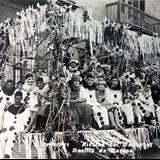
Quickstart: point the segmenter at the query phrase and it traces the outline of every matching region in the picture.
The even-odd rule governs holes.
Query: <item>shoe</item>
[[[6,154],[4,155],[4,159],[10,159],[10,155]]]

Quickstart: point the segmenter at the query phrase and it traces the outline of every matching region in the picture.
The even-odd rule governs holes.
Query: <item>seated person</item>
[[[121,111],[122,102],[123,104],[122,97],[121,86],[119,81],[117,77],[118,76],[113,76],[112,78],[111,87],[106,89],[107,97],[107,101],[111,104],[110,108],[108,108],[110,123],[111,121],[111,125],[113,128],[120,129],[125,135],[125,132],[122,126],[124,123],[123,124],[123,119]]]
[[[126,124],[124,125],[128,126],[132,126],[134,123],[134,114],[133,110],[132,101],[129,97],[124,97],[124,101],[123,99],[124,102],[122,106],[121,107],[122,114],[123,112],[125,116]]]
[[[80,73],[78,69],[79,65],[79,61],[74,59],[71,59],[69,64],[66,68],[66,65],[63,69],[63,71],[67,81],[71,80],[72,76],[75,75],[80,75]]]
[[[93,111],[93,115],[94,117],[95,123],[93,123],[94,128],[98,129],[102,129],[109,125],[108,114],[107,108],[103,106],[98,102],[97,103],[96,94],[96,90],[95,92],[96,86],[95,81],[95,77],[94,77],[91,75],[86,75],[88,76],[84,79],[83,84],[80,91],[81,95],[82,98],[86,98],[87,101],[85,102],[88,104],[92,107]]]
[[[157,85],[153,85],[151,89],[152,91],[152,97],[155,104],[156,115],[157,117],[158,123],[160,123],[160,90],[158,86]]]
[[[27,105],[22,103],[23,96],[22,92],[18,91],[15,93],[14,100],[15,102],[11,105],[9,106],[7,111],[4,114],[4,118],[3,129],[0,130],[0,139],[1,143],[0,150],[0,156],[5,156],[0,158],[11,158],[12,156],[12,148],[14,147],[14,143],[16,138],[16,135],[23,131],[27,125],[27,123],[29,119],[29,110],[25,108],[29,107]]]
[[[145,90],[139,93],[139,99],[143,104],[143,105],[145,112],[145,120],[147,117],[147,122],[149,117],[150,118],[150,122],[152,125],[156,125],[157,123],[156,124],[155,111],[155,106],[152,98],[151,87],[151,86],[148,82],[146,85],[145,83],[144,89]]]
[[[92,129],[91,125],[92,121],[92,117],[93,111],[90,105],[86,104],[86,99],[80,97],[80,90],[81,86],[80,84],[81,78],[79,76],[73,75],[72,79],[68,82],[70,89],[70,105],[71,109],[73,112],[74,120],[77,127],[77,129],[93,130]]]

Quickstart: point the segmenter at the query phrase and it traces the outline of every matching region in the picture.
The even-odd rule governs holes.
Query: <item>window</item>
[[[141,0],[140,3],[140,10],[145,11],[145,0]]]
[[[145,11],[145,0],[128,0],[128,4],[133,6],[143,11]]]

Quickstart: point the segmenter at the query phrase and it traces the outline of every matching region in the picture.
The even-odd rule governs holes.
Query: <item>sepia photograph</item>
[[[160,0],[0,0],[0,159],[160,159]]]

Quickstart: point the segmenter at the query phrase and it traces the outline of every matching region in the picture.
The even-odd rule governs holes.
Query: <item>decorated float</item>
[[[151,74],[156,71],[159,72],[160,39],[156,36],[150,36],[137,33],[130,30],[130,26],[126,24],[120,24],[113,22],[106,18],[102,23],[91,19],[86,9],[73,5],[63,5],[58,1],[50,1],[45,5],[41,7],[38,3],[36,8],[30,7],[17,14],[17,18],[13,20],[8,18],[5,22],[0,23],[0,33],[1,75],[5,78],[5,72],[7,67],[14,67],[17,65],[26,71],[34,71],[35,68],[29,68],[25,67],[25,61],[35,60],[41,63],[43,68],[47,69],[48,73],[52,78],[53,83],[52,96],[52,103],[50,107],[50,112],[44,133],[22,134],[17,135],[17,139],[13,151],[13,158],[25,158],[29,159],[34,158],[49,158],[53,159],[66,158],[71,158],[82,155],[100,158],[136,158],[140,151],[152,148],[154,145],[159,146],[159,140],[160,130],[159,126],[155,127],[151,126],[140,128],[134,128],[126,129],[127,136],[114,130],[81,131],[77,131],[74,122],[71,118],[70,113],[68,86],[62,76],[62,68],[70,59],[78,56],[79,61],[89,61],[94,58],[98,59],[101,63],[112,63],[114,66],[114,72],[119,75],[128,70],[132,64],[138,68],[145,68]],[[13,58],[17,61],[12,61]]]

